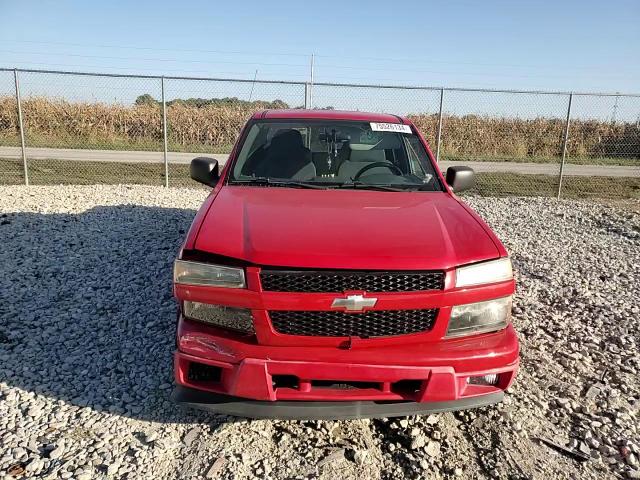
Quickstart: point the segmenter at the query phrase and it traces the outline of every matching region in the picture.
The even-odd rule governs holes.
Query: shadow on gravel
[[[0,380],[11,386],[80,406],[138,419],[165,422],[199,422],[214,419],[211,415],[182,410],[168,401],[172,386],[172,354],[175,343],[176,308],[171,290],[171,266],[195,212],[191,210],[122,205],[111,207],[97,207],[80,214],[8,213],[0,218]]]

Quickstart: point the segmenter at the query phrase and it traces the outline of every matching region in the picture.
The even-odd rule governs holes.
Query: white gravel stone
[[[338,447],[359,455],[323,465],[322,478],[404,478],[439,477],[474,478],[479,471],[502,478],[536,476],[590,479],[621,478],[637,473],[639,373],[640,255],[639,202],[614,207],[595,203],[516,198],[467,198],[467,202],[486,219],[511,253],[518,287],[512,317],[521,341],[521,371],[502,405],[478,410],[393,420],[323,422],[241,421],[180,409],[167,401],[171,390],[176,308],[171,292],[171,265],[195,212],[208,193],[203,189],[171,189],[137,186],[58,186],[44,187],[0,186],[0,471],[0,479],[11,469],[26,468],[30,477],[91,479],[96,478],[201,478],[209,473],[220,479],[253,479],[258,469],[269,478],[314,477],[319,462]],[[577,465],[534,441],[532,437],[587,439],[588,445],[604,456]]]
[[[439,442],[435,441],[429,441],[425,449],[425,452],[431,457],[437,457],[440,453],[441,446]]]
[[[61,445],[49,452],[49,458],[52,459],[57,459],[61,457],[64,453],[64,446]]]

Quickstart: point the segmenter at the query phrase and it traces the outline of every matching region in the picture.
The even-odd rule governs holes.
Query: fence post
[[[26,154],[25,140],[23,120],[21,104],[21,100],[19,84],[18,73],[17,69],[14,69],[15,92],[16,96],[18,116],[19,127],[21,142],[22,157],[23,163],[24,181],[25,185],[29,186],[28,169]]]
[[[440,93],[440,97],[439,112],[437,129],[436,152],[436,162],[439,162],[440,157],[441,139],[442,122],[443,114],[443,108],[444,88],[441,88]]]
[[[309,86],[308,82],[305,82],[304,87],[304,109],[308,109],[308,100],[309,90]]]
[[[569,96],[568,106],[566,119],[564,135],[562,150],[562,157],[560,170],[559,175],[559,180],[557,196],[557,200],[559,200],[561,195],[561,191],[565,164],[567,151],[567,146],[569,133],[572,104],[573,93],[570,93]]]
[[[311,55],[310,66],[310,76],[309,89],[308,104],[308,108],[311,109],[313,108],[313,94],[314,72],[314,54]]]
[[[164,158],[165,180],[165,188],[168,188],[169,184],[168,154],[167,135],[167,117],[165,95],[164,75],[161,79],[161,90],[162,108],[162,112],[163,142]]]

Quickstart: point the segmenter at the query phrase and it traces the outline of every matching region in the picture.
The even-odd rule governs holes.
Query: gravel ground
[[[0,188],[0,478],[45,478],[383,478],[567,478],[640,478],[638,412],[640,401],[638,318],[640,314],[640,216],[637,208],[539,199],[468,199],[472,205],[490,223],[512,254],[519,285],[513,316],[522,342],[521,372],[503,404],[467,412],[388,420],[305,422],[279,421],[243,421],[179,409],[167,401],[172,385],[171,356],[174,345],[175,308],[170,289],[170,265],[205,191],[148,187],[11,187]],[[558,452],[537,439],[545,438],[568,448],[570,452]],[[571,452],[581,452],[586,459],[579,462]]]

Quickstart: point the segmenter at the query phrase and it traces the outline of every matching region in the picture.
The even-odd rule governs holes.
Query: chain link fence
[[[253,113],[269,108],[305,108],[307,89],[304,83],[218,80],[202,79],[180,79],[165,79],[165,102],[167,106],[167,141],[170,184],[176,186],[193,186],[194,182],[188,178],[188,162],[196,154],[221,154],[220,159],[225,159],[245,123]]]
[[[579,197],[606,197],[625,196],[634,192],[636,198],[640,197],[638,178],[640,174],[640,96],[622,96],[614,95],[604,96],[573,94],[572,99],[569,133],[567,140],[567,164],[575,167],[578,174],[563,176],[562,191]],[[600,173],[595,175],[580,175],[581,171],[589,171],[591,165],[598,165]]]
[[[506,92],[453,90],[444,92],[440,158],[443,162],[462,163],[472,166],[478,173],[475,191],[484,195],[537,195],[552,196],[557,194],[562,153],[562,144],[565,125],[563,118],[567,111],[567,100],[565,95],[521,92]]]
[[[61,184],[132,183],[175,186],[196,186],[188,177],[189,160],[199,154],[214,155],[224,161],[245,121],[255,112],[269,108],[306,108],[356,110],[393,113],[407,116],[422,130],[444,171],[450,165],[467,164],[477,171],[477,184],[472,194],[491,195],[634,198],[640,197],[640,95],[507,91],[342,84],[145,76],[0,69],[0,184]],[[24,133],[24,159],[21,137]]]
[[[19,124],[14,80],[14,73],[7,71],[0,71],[0,148],[4,145],[20,145]],[[24,170],[21,158],[15,157],[15,152],[12,152],[12,158],[4,158],[0,153],[0,183],[8,184],[25,183]]]

